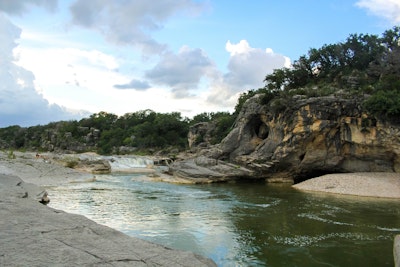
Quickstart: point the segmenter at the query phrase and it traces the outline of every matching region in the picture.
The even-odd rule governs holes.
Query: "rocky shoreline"
[[[79,182],[94,178],[92,174],[83,173],[42,160],[33,159],[31,154],[18,155],[18,159],[8,159],[3,153],[0,157],[0,219],[0,266],[144,266],[217,266],[212,260],[190,252],[175,250],[156,244],[126,235],[111,228],[96,223],[81,215],[69,214],[62,211],[53,209],[40,203],[39,199],[43,194],[43,188],[25,181],[33,182],[39,185],[53,185],[71,182]]]
[[[11,157],[5,153],[0,153],[0,192],[2,196],[0,200],[0,217],[5,219],[0,222],[0,265],[19,265],[40,266],[44,263],[51,265],[85,265],[108,266],[151,266],[155,265],[168,266],[174,265],[187,266],[215,266],[214,262],[190,252],[178,251],[125,235],[113,229],[98,224],[82,216],[70,214],[40,204],[39,199],[44,189],[38,186],[56,186],[65,183],[87,182],[95,179],[94,174],[65,167],[49,155],[38,159],[34,153],[16,153]],[[400,173],[379,173],[360,173],[330,174],[308,180],[292,186],[297,189],[304,191],[354,195],[368,197],[395,198],[400,199]],[[169,176],[164,174],[151,172],[148,178],[154,180],[181,183],[193,183],[180,177]],[[394,254],[396,263],[400,258],[400,238],[396,237],[394,247]]]

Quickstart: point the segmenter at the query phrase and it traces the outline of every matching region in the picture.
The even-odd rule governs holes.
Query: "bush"
[[[370,97],[364,102],[364,106],[367,110],[373,114],[392,120],[397,119],[400,115],[400,92],[396,90],[392,90],[386,91],[381,90],[376,93]]]
[[[65,162],[65,166],[69,168],[75,168],[79,163],[79,159],[75,158],[67,158]]]

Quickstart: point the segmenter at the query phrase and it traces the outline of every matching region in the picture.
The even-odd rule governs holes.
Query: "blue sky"
[[[0,127],[16,124],[26,126],[47,123],[51,121],[78,119],[89,114],[104,111],[120,115],[150,108],[157,112],[178,112],[188,117],[204,112],[232,111],[241,92],[262,87],[264,77],[274,69],[288,66],[311,48],[318,48],[323,45],[343,41],[352,33],[380,34],[400,23],[400,0],[254,0],[250,1],[204,0],[115,0],[111,1],[93,0],[0,0],[0,79],[4,82],[0,87]]]

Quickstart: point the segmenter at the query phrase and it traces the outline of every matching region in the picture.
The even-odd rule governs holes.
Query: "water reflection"
[[[51,206],[71,212],[82,214],[96,221],[134,236],[175,248],[193,251],[211,258],[220,266],[393,266],[392,241],[394,235],[400,233],[400,207],[398,200],[390,200],[303,193],[283,185],[247,184],[180,185],[152,182],[140,175],[109,176],[99,176],[97,182],[82,184],[74,184],[50,189],[52,196]]]

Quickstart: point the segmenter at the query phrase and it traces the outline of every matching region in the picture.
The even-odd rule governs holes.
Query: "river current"
[[[50,207],[73,213],[81,214],[97,222],[108,226],[130,235],[164,245],[172,248],[191,251],[213,259],[220,266],[375,266],[393,266],[393,256],[392,251],[394,235],[400,234],[400,201],[396,200],[299,192],[287,185],[256,183],[236,183],[201,185],[179,185],[152,181],[140,174],[97,175],[97,181],[86,183],[73,183],[48,189],[51,199]]]

